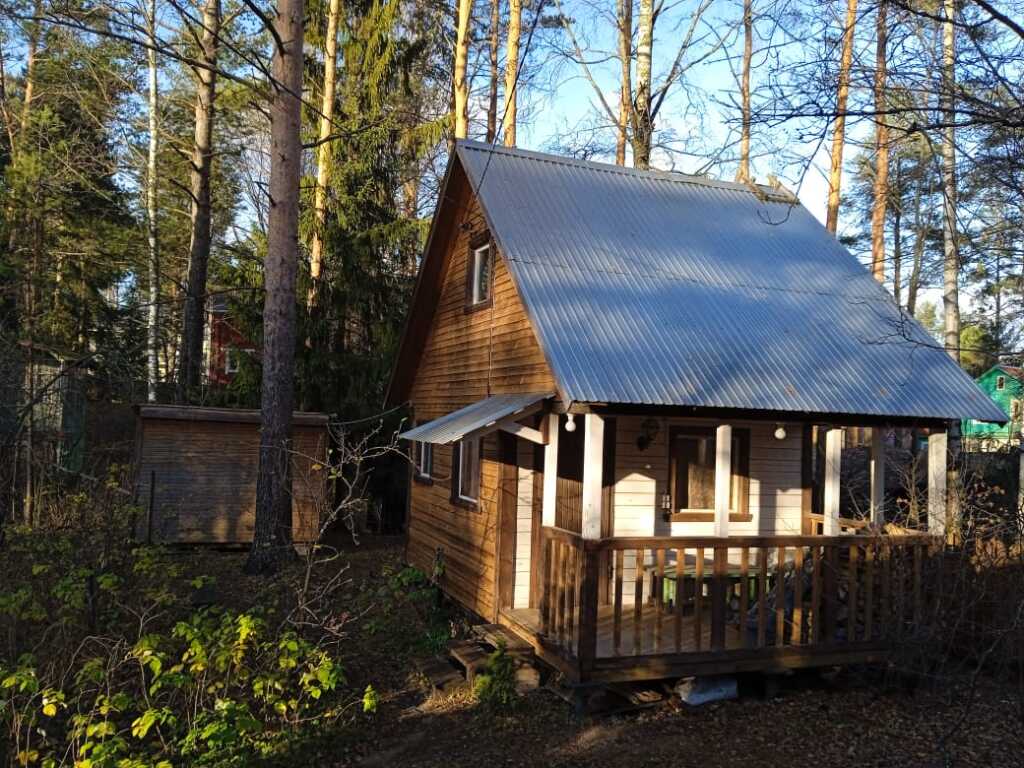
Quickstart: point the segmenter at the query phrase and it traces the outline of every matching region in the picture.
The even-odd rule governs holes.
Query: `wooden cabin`
[[[405,432],[414,461],[407,557],[468,610],[523,636],[542,658],[579,683],[835,664],[881,658],[889,640],[920,607],[922,566],[947,527],[947,428],[953,419],[1006,420],[1002,413],[789,192],[778,188],[612,166],[465,141],[454,146],[388,396],[390,405],[410,404],[415,426]],[[928,432],[928,530],[901,538],[866,534],[860,522],[839,518],[843,429],[872,429],[870,520],[882,522],[886,514],[882,427],[915,427]],[[824,461],[822,511],[810,508],[816,461]]]
[[[138,527],[140,538],[156,543],[185,544],[249,545],[253,540],[259,448],[260,412],[255,410],[162,405],[144,405],[137,409],[135,496],[141,512]],[[314,542],[319,535],[320,511],[325,508],[331,488],[325,467],[329,444],[328,415],[320,413],[294,413],[292,447],[293,542],[300,545]]]

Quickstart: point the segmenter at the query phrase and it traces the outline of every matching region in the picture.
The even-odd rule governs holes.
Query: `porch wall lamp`
[[[567,420],[565,426],[565,431],[571,433],[576,431],[576,425],[574,419],[574,414],[568,412],[567,416]]]
[[[777,440],[781,441],[786,439],[787,433],[784,425],[780,423],[777,426],[774,432],[774,436]]]

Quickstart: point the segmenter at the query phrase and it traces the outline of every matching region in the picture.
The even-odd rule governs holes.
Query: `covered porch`
[[[869,508],[866,521],[841,517],[843,428],[853,423],[766,418],[591,408],[572,414],[545,411],[524,430],[516,426],[498,427],[502,467],[501,500],[497,533],[499,621],[534,644],[537,653],[575,682],[626,680],[868,662],[882,659],[892,640],[908,631],[924,610],[923,578],[947,528],[947,438],[943,422],[928,422],[926,526],[912,535],[888,536],[880,532],[886,516],[884,431],[879,421],[870,432]],[[821,497],[818,514],[811,507],[816,486]]]

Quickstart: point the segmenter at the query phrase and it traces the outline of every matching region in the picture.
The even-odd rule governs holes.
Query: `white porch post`
[[[604,434],[604,420],[599,414],[586,413],[585,422],[582,491],[582,517],[581,534],[583,539],[597,540],[601,538],[602,485]]]
[[[876,525],[883,525],[885,521],[884,503],[885,489],[885,448],[883,440],[883,430],[878,427],[871,427],[870,473],[870,515],[872,523]]]
[[[732,425],[724,424],[716,427],[716,442],[715,485],[714,501],[715,505],[714,532],[715,537],[727,537],[729,533],[729,524],[731,473]]]
[[[840,502],[840,483],[842,448],[843,432],[841,428],[831,427],[826,430],[825,451],[825,465],[823,511],[824,522],[823,529],[823,536],[836,536],[840,534],[839,518]]]
[[[558,460],[559,417],[556,413],[550,413],[546,416],[547,422],[547,442],[544,449],[543,487],[542,510],[542,525],[546,527],[554,527],[556,519],[557,472]]]
[[[944,535],[946,531],[947,515],[947,472],[948,440],[946,431],[941,431],[929,433],[928,442],[928,531],[934,535]]]

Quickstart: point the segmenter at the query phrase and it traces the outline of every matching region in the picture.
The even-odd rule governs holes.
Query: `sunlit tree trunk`
[[[871,269],[873,277],[882,284],[885,279],[885,235],[888,195],[889,157],[888,118],[886,114],[887,62],[887,4],[885,0],[881,0],[878,6],[876,28],[876,63],[874,83],[875,119],[875,170],[871,229],[872,245],[872,256]]]
[[[497,127],[498,91],[499,69],[500,28],[500,0],[491,0],[490,32],[489,43],[489,63],[490,67],[486,138],[486,142],[491,142],[495,139]]]
[[[744,0],[743,13],[744,41],[744,50],[741,74],[741,90],[742,120],[739,164],[736,177],[738,181],[750,181],[751,108],[751,65],[753,42],[752,43],[753,29],[752,0]]]
[[[893,210],[893,295],[897,306],[901,306],[902,280],[902,210],[903,206],[902,171],[902,158],[897,157],[895,168],[895,204]]]
[[[654,11],[654,0],[640,0],[639,9],[637,52],[637,89],[632,111],[632,142],[634,166],[643,169],[649,168],[653,134],[652,103],[652,58]]]
[[[517,100],[518,96],[519,61],[521,30],[522,0],[509,0],[509,18],[506,49],[505,90],[505,110],[502,123],[504,146],[512,147],[516,145]]]
[[[191,235],[186,286],[183,341],[179,399],[183,399],[186,392],[200,386],[208,267],[211,248],[211,179],[217,55],[220,21],[220,0],[207,0],[204,6],[200,59],[202,66],[196,69],[197,81],[194,136],[190,177],[191,185]]]
[[[296,272],[299,253],[298,216],[302,153],[301,134],[301,101],[303,77],[304,0],[279,0],[273,27],[281,44],[275,46],[272,71],[271,136],[267,252],[264,265],[263,354],[262,358],[261,423],[254,537],[246,568],[249,573],[273,572],[291,554],[291,528],[292,514],[290,452],[291,423],[294,399],[295,315]]]
[[[469,88],[467,76],[467,69],[469,42],[469,32],[471,20],[472,0],[458,0],[458,10],[454,69],[453,73],[454,85],[454,127],[456,139],[466,138],[468,134],[468,125],[469,121],[468,112]]]
[[[147,16],[149,47],[147,51],[148,75],[148,146],[146,184],[147,235],[148,245],[148,301],[147,324],[147,400],[151,402],[157,401],[157,387],[159,376],[159,324],[160,320],[159,293],[159,248],[157,214],[158,99],[158,77],[156,53],[156,0],[149,0]]]
[[[618,38],[618,49],[621,68],[619,109],[616,146],[616,165],[625,166],[629,126],[632,107],[632,12],[633,0],[617,0]]]
[[[954,24],[955,0],[944,0],[944,21],[942,25],[942,82],[941,95],[944,126],[942,145],[943,213],[944,224],[943,233],[943,291],[944,337],[946,349],[953,358],[959,361],[960,318],[958,285],[959,265],[957,238],[956,210],[957,198],[955,165],[956,159],[954,122],[956,117],[955,88],[955,29]]]
[[[914,202],[914,242],[912,254],[912,263],[907,285],[907,297],[906,310],[913,317],[916,313],[916,304],[920,286],[923,261],[927,235],[927,226],[924,220],[922,207],[923,199],[923,181],[919,179],[915,187]]]
[[[845,126],[857,7],[857,0],[848,0],[846,17],[841,51],[837,85],[836,114],[833,132],[826,225],[830,232],[836,233],[838,225],[843,157],[845,138]]]
[[[317,149],[317,175],[314,193],[314,223],[310,247],[310,285],[307,296],[307,305],[311,312],[316,304],[322,279],[327,192],[329,186],[332,166],[330,137],[332,132],[336,90],[337,52],[337,40],[341,9],[341,0],[329,0],[328,20],[324,51],[324,73],[319,122],[319,141]]]

